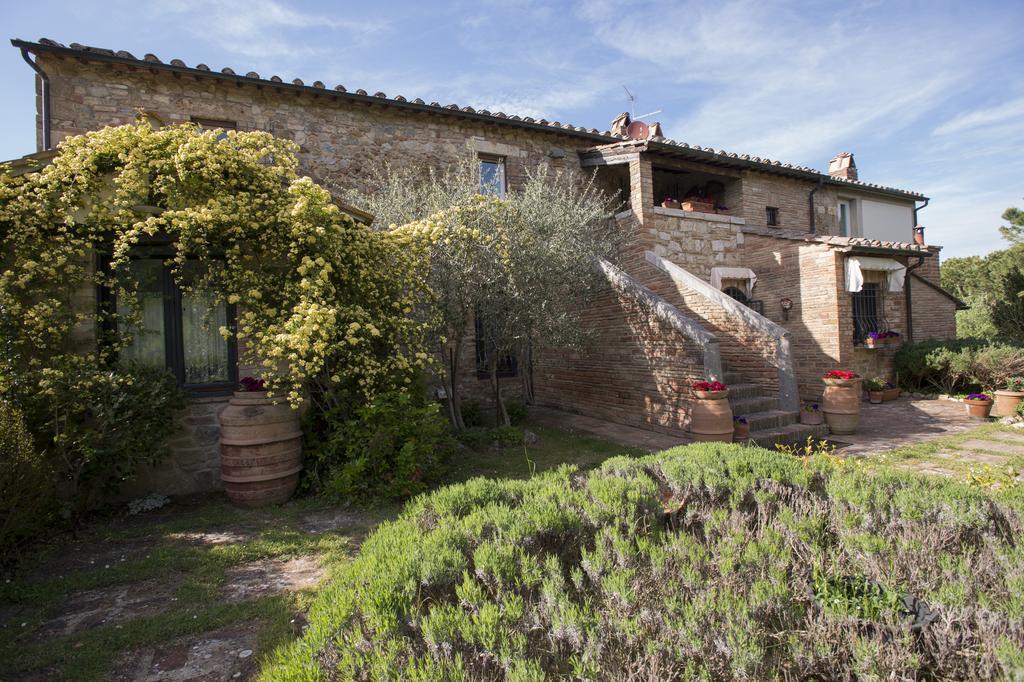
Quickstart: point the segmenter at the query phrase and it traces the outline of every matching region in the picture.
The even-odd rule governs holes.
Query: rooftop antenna
[[[627,94],[627,98],[630,103],[630,112],[631,120],[640,120],[645,118],[663,112],[659,109],[639,116],[635,116],[635,104],[638,98],[623,84],[623,88]]]

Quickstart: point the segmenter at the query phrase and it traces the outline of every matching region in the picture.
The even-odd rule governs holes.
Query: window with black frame
[[[852,293],[852,305],[854,328],[854,344],[861,344],[870,332],[880,332],[889,329],[884,314],[884,298],[881,284],[865,282],[861,291]]]
[[[488,339],[485,331],[483,317],[479,313],[475,317],[475,332],[476,366],[478,378],[488,378],[490,374],[490,363],[492,358],[497,352],[495,345],[492,341]],[[516,356],[512,354],[499,354],[497,358],[497,377],[514,377],[518,375],[518,366]]]
[[[154,367],[165,367],[171,370],[182,387],[197,393],[229,393],[237,384],[237,353],[233,337],[225,339],[219,331],[225,327],[233,329],[235,310],[213,292],[182,287],[175,281],[170,268],[165,262],[166,256],[150,253],[132,257],[125,275],[136,283],[134,313],[131,301],[119,300],[109,289],[104,292],[105,305],[117,315],[118,333],[131,335],[131,343],[120,352],[119,360]],[[199,262],[190,260],[184,265],[183,279],[186,283],[198,274]]]

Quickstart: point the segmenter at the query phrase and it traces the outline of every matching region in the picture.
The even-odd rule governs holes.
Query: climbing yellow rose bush
[[[83,289],[106,285],[122,300],[133,302],[136,286],[126,267],[133,251],[157,239],[170,243],[172,275],[184,289],[209,289],[238,307],[237,330],[222,329],[221,334],[243,337],[241,363],[258,366],[271,391],[297,406],[310,394],[310,384],[339,385],[367,399],[383,389],[405,384],[429,362],[423,348],[430,320],[418,314],[430,300],[425,280],[427,247],[418,239],[371,230],[342,211],[325,188],[298,174],[297,145],[264,132],[204,131],[189,125],[153,129],[143,124],[107,128],[63,141],[53,162],[34,174],[0,177],[0,234],[4,241],[0,273],[0,330],[7,346],[1,356],[0,381],[24,368],[45,371],[55,380],[71,356],[104,366],[131,338],[114,333],[101,344],[81,346],[76,329],[124,329],[140,323],[137,310],[121,314],[80,302]],[[97,253],[109,256],[109,268],[95,268]]]

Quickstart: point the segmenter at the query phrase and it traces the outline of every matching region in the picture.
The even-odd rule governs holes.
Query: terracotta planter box
[[[848,380],[838,379],[823,379],[826,386],[823,396],[822,411],[831,432],[837,434],[851,434],[855,432],[859,423],[862,378]]]
[[[993,405],[994,400],[972,400],[964,399],[964,403],[969,417],[976,420],[985,420],[988,418]]]
[[[683,210],[695,212],[699,212],[712,213],[714,210],[714,204],[709,202],[696,201],[690,200],[684,200],[680,202],[680,206]]]
[[[991,416],[1002,417],[1014,415],[1018,404],[1024,400],[1024,391],[997,390],[994,394],[994,404],[991,412]]]
[[[713,442],[732,442],[734,433],[732,409],[727,399],[728,391],[699,391],[693,390],[694,398],[689,429],[689,435],[694,441]]]
[[[898,399],[900,395],[901,391],[897,386],[896,388],[884,389],[882,398],[883,402],[886,402]]]
[[[661,207],[665,208],[678,209],[680,208],[680,201],[661,201]]]

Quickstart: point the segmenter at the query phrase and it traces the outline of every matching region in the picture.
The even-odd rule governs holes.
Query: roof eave
[[[371,105],[375,104],[425,113],[445,115],[493,124],[504,125],[579,138],[593,142],[606,142],[615,139],[589,130],[581,130],[577,127],[555,126],[550,124],[466,111],[462,109],[399,100],[372,95],[361,95],[356,93],[258,78],[151,61],[130,58],[83,49],[49,45],[17,39],[11,39],[11,45],[35,54],[45,52],[78,59],[102,62],[210,79],[304,93]]]

